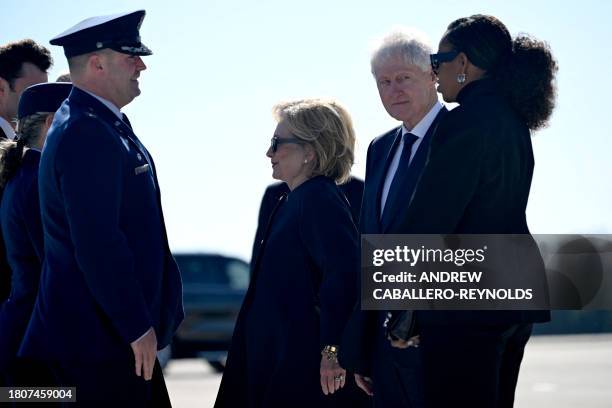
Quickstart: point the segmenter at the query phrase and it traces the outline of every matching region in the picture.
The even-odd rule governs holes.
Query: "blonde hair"
[[[344,107],[334,100],[312,99],[303,99],[299,100],[279,103],[273,109],[274,116],[278,122],[284,121],[293,136],[311,146],[314,150],[316,159],[313,168],[313,176],[322,175],[332,178],[338,184],[345,183],[350,177],[350,171],[354,161],[355,135],[351,117]]]

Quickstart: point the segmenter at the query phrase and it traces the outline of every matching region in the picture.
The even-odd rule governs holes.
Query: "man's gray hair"
[[[426,72],[431,70],[429,55],[432,53],[432,48],[426,35],[415,29],[404,27],[396,27],[381,38],[374,42],[371,54],[371,73],[375,75],[375,70],[391,58],[399,57],[407,63],[417,66]]]

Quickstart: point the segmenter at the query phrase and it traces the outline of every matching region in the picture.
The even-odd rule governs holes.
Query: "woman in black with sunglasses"
[[[525,215],[534,166],[530,132],[545,126],[553,110],[555,94],[554,81],[557,66],[547,44],[526,36],[512,38],[504,24],[493,16],[474,15],[453,21],[440,41],[438,53],[431,55],[432,68],[438,77],[438,89],[446,102],[456,102],[460,105],[446,115],[432,138],[429,159],[404,220],[404,232],[416,234],[529,234]],[[416,311],[424,367],[425,401],[427,407],[511,407],[524,348],[530,336],[533,322],[546,322],[550,317],[548,311]],[[532,278],[545,287],[546,279],[543,272]]]
[[[253,259],[253,276],[236,324],[226,367],[214,407],[359,407],[361,402],[367,404],[367,397],[352,384],[345,388],[347,374],[337,361],[338,346],[345,324],[356,301],[359,269],[359,235],[352,219],[349,204],[337,185],[348,181],[353,161],[355,138],[351,120],[345,109],[335,102],[312,99],[284,103],[276,106],[274,111],[278,124],[266,155],[271,161],[273,178],[286,182],[290,192],[279,199],[263,232],[258,252]]]

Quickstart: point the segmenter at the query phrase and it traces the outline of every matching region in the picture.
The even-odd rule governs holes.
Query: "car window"
[[[244,290],[248,289],[249,277],[249,265],[236,259],[215,256],[197,255],[179,255],[175,257],[181,273],[184,284],[197,284],[218,285],[227,286],[233,289]]]
[[[202,256],[191,256],[189,257],[177,257],[177,262],[179,265],[183,282],[188,283],[206,284],[227,285],[229,284],[229,279],[226,273],[223,264],[216,259],[214,259]]]
[[[236,261],[231,261],[227,263],[226,268],[227,275],[229,278],[229,282],[230,286],[234,289],[247,289],[249,282],[249,269],[248,265],[242,262]]]

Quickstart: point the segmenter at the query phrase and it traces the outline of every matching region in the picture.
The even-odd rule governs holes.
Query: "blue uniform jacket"
[[[7,299],[10,293],[11,277],[11,270],[10,270],[6,255],[6,250],[2,233],[0,233],[0,303]],[[1,128],[0,131],[0,141],[8,139],[7,137]],[[0,187],[0,200],[4,191]]]
[[[169,250],[154,163],[128,124],[118,118],[98,100],[75,87],[56,115],[48,135],[41,159],[39,175],[39,191],[44,234],[45,256],[38,298],[21,349],[22,356],[69,362],[77,360],[106,360],[131,356],[130,343],[142,336],[152,325],[157,335],[159,349],[168,344],[183,317],[181,280],[177,265]]]
[[[9,362],[16,356],[32,312],[38,289],[43,257],[43,237],[40,213],[38,190],[38,172],[40,157],[40,151],[29,149],[25,154],[21,165],[14,176],[6,185],[0,209],[0,219],[2,227],[2,233],[5,238],[8,261],[12,271],[12,287],[10,297],[0,306],[0,367]]]

